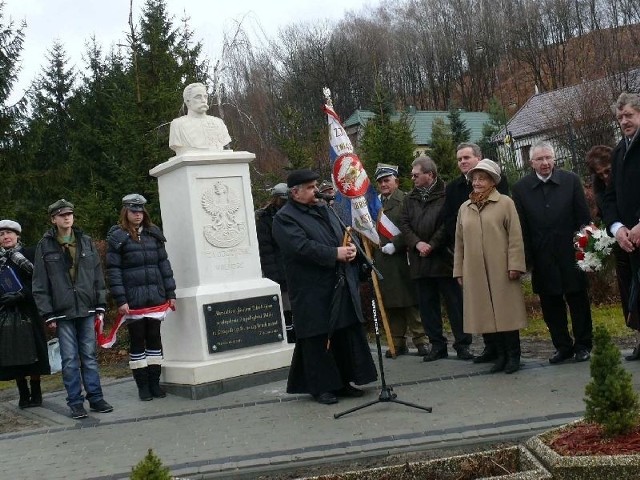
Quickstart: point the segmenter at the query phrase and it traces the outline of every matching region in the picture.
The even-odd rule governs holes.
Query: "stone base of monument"
[[[281,308],[280,291],[278,285],[266,279],[256,279],[243,282],[232,282],[222,285],[201,286],[177,291],[176,313],[171,315],[162,327],[163,338],[172,340],[163,342],[164,360],[162,377],[163,386],[168,392],[194,400],[248,387],[280,380],[286,378],[292,355],[293,345],[286,343]]]

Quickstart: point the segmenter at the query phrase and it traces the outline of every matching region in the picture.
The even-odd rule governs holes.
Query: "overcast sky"
[[[17,22],[26,20],[27,25],[19,84],[14,89],[12,100],[20,96],[46,63],[45,54],[56,39],[62,42],[73,65],[79,68],[83,67],[82,57],[87,39],[94,35],[106,51],[112,44],[123,40],[128,26],[129,0],[5,0],[4,23],[10,18]],[[348,11],[357,12],[380,5],[380,0],[277,0],[273,2],[266,0],[167,0],[169,10],[177,23],[186,13],[191,19],[190,24],[195,33],[195,37],[203,42],[206,55],[216,59],[221,49],[222,32],[231,30],[237,21],[246,18],[244,24],[249,31],[257,31],[257,25],[261,26],[269,36],[275,35],[279,28],[297,21],[312,22],[321,19],[338,20]],[[138,19],[145,0],[134,0],[134,19]]]

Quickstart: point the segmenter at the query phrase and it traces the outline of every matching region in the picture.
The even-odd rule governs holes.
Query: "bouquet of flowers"
[[[577,266],[582,270],[586,272],[594,272],[602,270],[606,257],[611,253],[613,244],[616,242],[614,238],[608,236],[606,230],[597,227],[594,223],[590,223],[575,234],[574,239],[574,246],[576,250],[576,258]]]

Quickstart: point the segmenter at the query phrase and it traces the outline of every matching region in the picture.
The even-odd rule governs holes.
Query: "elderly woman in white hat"
[[[118,314],[128,316],[131,310],[143,310],[164,305],[168,302],[171,308],[175,308],[176,288],[172,270],[165,247],[166,240],[160,228],[153,224],[145,207],[147,201],[144,196],[134,193],[123,197],[119,222],[110,229],[107,238],[107,275],[111,293],[118,307]],[[129,364],[137,386],[140,400],[146,401],[167,396],[159,384],[161,374],[162,350],[160,319],[150,314],[146,316],[127,317],[127,326],[130,342],[129,354],[130,360]]]
[[[20,241],[22,230],[20,224],[12,220],[0,220],[0,380],[15,380],[19,391],[19,400],[18,404],[20,408],[36,407],[42,405],[42,397],[40,381],[40,375],[50,373],[44,322],[37,309],[31,293],[34,249],[24,249]],[[28,384],[26,376],[31,377]]]
[[[490,372],[515,373],[520,367],[520,348],[519,329],[526,327],[527,318],[523,295],[519,278],[526,270],[524,248],[521,227],[515,205],[509,197],[498,192],[495,186],[501,181],[500,168],[493,160],[483,159],[467,174],[473,188],[470,198],[459,209],[457,220],[453,274],[463,287],[464,305],[464,331],[468,333],[492,335],[498,350],[498,358]]]

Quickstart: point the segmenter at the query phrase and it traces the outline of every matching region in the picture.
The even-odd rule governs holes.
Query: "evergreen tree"
[[[147,454],[144,459],[140,462],[132,469],[132,473],[130,477],[131,480],[171,480],[171,477],[169,469],[163,466],[160,458],[155,455],[151,448],[149,449]]]
[[[451,102],[448,116],[449,124],[452,134],[452,139],[455,147],[461,143],[470,141],[471,130],[467,126],[466,121],[461,118],[461,109],[456,108]]]
[[[445,181],[449,181],[459,175],[459,171],[457,167],[456,152],[456,145],[453,140],[451,131],[449,127],[445,122],[443,118],[436,118],[432,124],[432,138],[430,147],[428,153],[430,157],[434,160],[438,168],[438,175]]]
[[[594,348],[592,354],[590,367],[591,381],[586,387],[586,409],[585,420],[598,423],[602,426],[607,437],[628,433],[639,424],[640,416],[640,405],[631,380],[631,374],[622,367],[620,359],[620,352],[612,340],[606,327],[599,325],[595,327],[594,338]]]
[[[398,166],[401,183],[401,187],[405,189],[412,188],[408,176],[411,170],[411,163],[415,157],[414,153],[415,145],[413,138],[413,129],[406,114],[401,114],[397,120],[392,120],[392,108],[391,99],[381,88],[377,86],[373,110],[376,115],[366,123],[359,149],[366,171],[372,177],[379,162]]]

